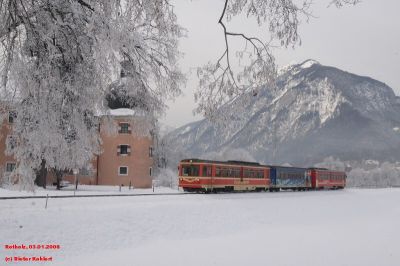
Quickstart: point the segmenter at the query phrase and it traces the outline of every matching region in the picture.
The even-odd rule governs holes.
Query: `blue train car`
[[[271,191],[276,191],[281,189],[304,190],[311,188],[311,175],[310,171],[306,168],[289,167],[277,166],[270,166]]]

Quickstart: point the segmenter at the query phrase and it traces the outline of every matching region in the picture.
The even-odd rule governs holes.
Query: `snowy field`
[[[46,199],[12,200],[0,200],[0,221],[1,265],[41,265],[40,263],[17,262],[4,263],[5,257],[16,256],[53,256],[53,262],[46,262],[42,265],[192,265],[227,265],[294,265],[298,266],[325,265],[361,265],[400,265],[400,189],[347,189],[342,191],[258,193],[173,195],[106,198],[83,198],[49,199],[48,208],[44,208]],[[57,244],[62,247],[58,250],[5,250],[5,244]]]
[[[154,190],[150,189],[143,189],[133,188],[129,189],[129,187],[125,186],[120,188],[119,186],[106,186],[84,185],[79,185],[77,190],[75,190],[75,186],[71,185],[64,187],[60,190],[57,190],[55,186],[48,186],[46,190],[40,187],[36,187],[34,192],[24,191],[20,190],[20,187],[17,185],[6,189],[0,188],[0,197],[15,197],[38,196],[46,196],[47,194],[50,196],[61,196],[84,195],[96,195],[119,194],[141,194],[164,193],[179,193],[178,189],[173,189],[166,187],[155,187]]]

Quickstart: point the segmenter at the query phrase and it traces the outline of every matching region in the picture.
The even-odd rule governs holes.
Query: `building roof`
[[[117,109],[108,109],[110,110],[106,113],[109,115],[114,116],[132,116],[137,115],[138,112],[131,109],[125,108],[119,108]]]
[[[134,110],[127,108],[123,108],[113,109],[107,108],[104,110],[105,109],[96,108],[96,116],[101,117],[105,116],[124,117],[130,116],[131,117],[142,117],[146,115],[144,111],[138,110]]]

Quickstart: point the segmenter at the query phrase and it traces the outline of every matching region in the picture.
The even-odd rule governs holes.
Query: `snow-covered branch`
[[[228,102],[232,102],[240,96],[256,96],[260,87],[266,85],[273,86],[277,72],[272,49],[277,46],[284,47],[300,45],[301,41],[298,30],[302,17],[307,21],[311,15],[312,0],[297,1],[291,0],[225,0],[218,23],[222,27],[224,40],[224,49],[221,56],[215,61],[198,68],[199,86],[195,94],[195,99],[198,105],[195,111],[214,121],[223,119],[217,111],[222,106]],[[250,36],[245,32],[237,32],[228,29],[228,23],[233,17],[244,15],[248,18],[254,18],[261,27],[266,26],[266,41],[259,37]],[[245,49],[238,51],[232,50],[231,43],[233,38],[241,40],[245,43]],[[334,0],[329,3],[340,7],[346,4],[356,4],[359,0]],[[231,62],[237,58],[244,66],[238,67]],[[237,112],[242,112],[239,105]]]
[[[2,93],[7,96],[14,95],[5,99],[18,113],[13,129],[17,144],[7,150],[16,157],[18,163],[14,174],[24,182],[31,184],[42,162],[46,161],[46,167],[62,170],[85,167],[100,150],[97,113],[105,113],[105,99],[112,89],[123,88],[123,95],[131,108],[136,109],[153,121],[165,112],[165,99],[173,98],[180,94],[180,85],[186,80],[178,67],[177,61],[181,55],[178,50],[178,41],[185,33],[184,29],[177,24],[177,19],[169,0],[146,0],[128,1],[112,0],[34,1],[2,0],[0,4],[0,58]]]

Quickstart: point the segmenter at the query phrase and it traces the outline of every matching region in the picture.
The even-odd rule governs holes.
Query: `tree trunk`
[[[60,184],[62,180],[63,175],[63,171],[61,170],[55,170],[56,178],[57,186],[57,190],[60,190],[61,188],[61,184]]]
[[[35,182],[38,186],[40,186],[44,188],[46,188],[47,179],[47,175],[46,162],[43,158],[41,164],[40,169],[37,173],[36,179]]]
[[[75,190],[77,190],[79,181],[77,175],[75,175]]]

